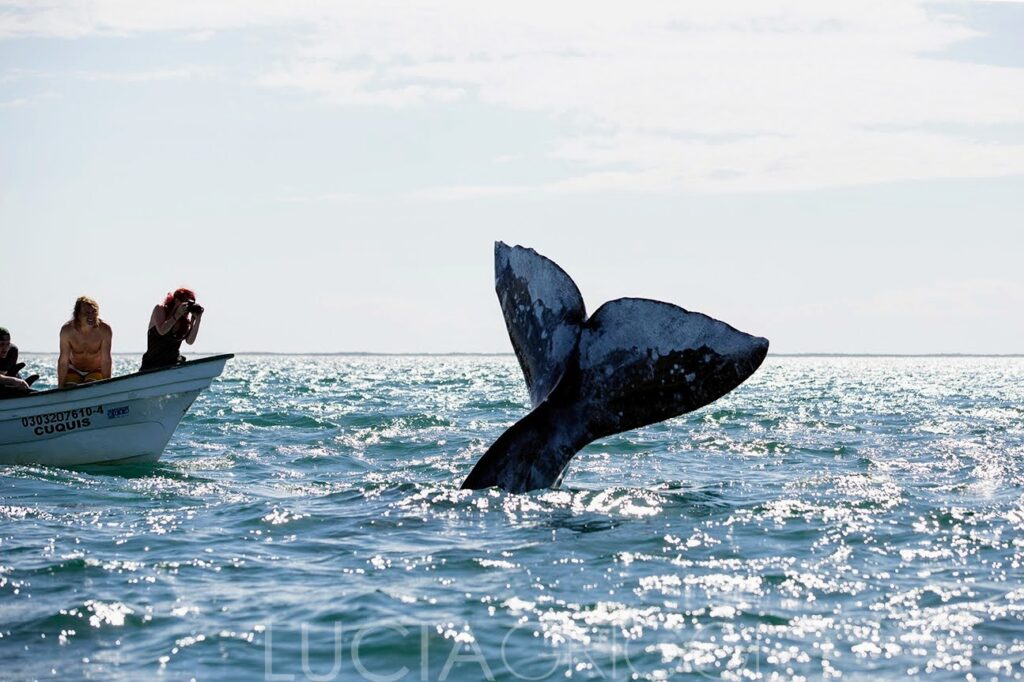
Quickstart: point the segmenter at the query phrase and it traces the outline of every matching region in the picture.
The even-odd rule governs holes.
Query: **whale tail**
[[[510,337],[526,381],[533,408],[529,414],[506,431],[480,459],[461,487],[474,489],[496,486],[515,493],[556,485],[571,457],[592,440],[668,419],[702,407],[731,391],[755,372],[767,354],[769,340],[738,331],[724,322],[664,302],[627,297],[606,303],[587,319],[582,297],[572,279],[554,263],[530,249],[497,243],[495,247],[496,288]]]

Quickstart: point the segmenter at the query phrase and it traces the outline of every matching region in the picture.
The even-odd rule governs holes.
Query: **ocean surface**
[[[158,465],[73,470],[0,466],[0,679],[326,680],[871,679],[1009,680],[1024,676],[1024,358],[768,358],[760,371],[733,393],[696,413],[596,442],[575,457],[560,489],[514,495],[495,490],[464,492],[457,487],[489,444],[527,411],[528,397],[515,357],[240,356],[191,408]],[[54,356],[28,356],[29,369],[53,378]],[[134,371],[139,357],[119,356],[115,373]]]

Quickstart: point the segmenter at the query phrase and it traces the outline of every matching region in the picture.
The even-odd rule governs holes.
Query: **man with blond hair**
[[[111,327],[99,317],[99,305],[92,299],[82,295],[76,300],[72,319],[64,324],[60,331],[60,352],[57,369],[59,388],[110,378],[112,369],[111,347],[112,333]]]

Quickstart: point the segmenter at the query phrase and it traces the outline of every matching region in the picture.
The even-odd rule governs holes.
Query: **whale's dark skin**
[[[668,419],[702,407],[731,391],[753,374],[765,358],[769,343],[766,339],[745,334],[720,321],[664,302],[627,297],[606,303],[587,319],[582,297],[572,279],[554,263],[531,249],[495,244],[496,289],[514,349],[524,374],[533,406],[532,411],[502,434],[477,463],[461,487],[473,490],[495,486],[510,492],[523,492],[557,485],[569,461],[580,449],[596,439]]]

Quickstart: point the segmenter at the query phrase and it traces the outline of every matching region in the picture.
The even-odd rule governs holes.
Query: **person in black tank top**
[[[204,309],[195,302],[195,292],[185,288],[180,288],[168,294],[164,302],[154,307],[150,321],[147,336],[147,350],[143,357],[140,371],[155,369],[170,366],[184,362],[185,358],[179,354],[182,340],[190,345],[195,342]]]

